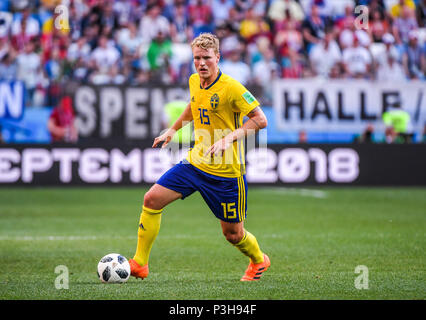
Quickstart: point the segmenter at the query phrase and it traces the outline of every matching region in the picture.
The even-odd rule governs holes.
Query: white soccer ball
[[[97,268],[97,273],[100,280],[105,283],[124,283],[129,279],[130,275],[130,266],[128,260],[123,256],[117,253],[111,253],[104,256],[99,262]]]

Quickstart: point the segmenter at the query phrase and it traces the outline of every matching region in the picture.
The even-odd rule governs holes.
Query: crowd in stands
[[[193,71],[190,41],[201,32],[214,32],[221,40],[221,69],[245,85],[256,84],[268,87],[274,78],[304,78],[309,77],[363,79],[386,81],[424,80],[426,67],[425,42],[426,0],[178,0],[35,0],[0,0],[0,79],[7,80],[19,79],[25,82],[30,105],[56,105],[61,85],[74,81],[95,84],[127,84],[136,85],[150,83],[185,84]]]

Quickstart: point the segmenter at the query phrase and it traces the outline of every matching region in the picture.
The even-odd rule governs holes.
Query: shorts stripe
[[[241,221],[241,201],[242,203],[241,198],[241,189],[240,178],[237,178],[238,188],[238,220]]]
[[[238,202],[239,200],[238,209],[239,221],[243,221],[245,218],[245,188],[244,181],[243,177],[239,177],[238,179],[237,177],[238,187]]]
[[[241,177],[242,191],[242,197],[243,203],[241,215],[241,221],[245,220],[245,216],[246,200],[246,193],[244,181],[243,177]]]

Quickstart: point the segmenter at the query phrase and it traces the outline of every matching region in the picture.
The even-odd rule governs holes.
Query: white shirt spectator
[[[390,53],[396,60],[396,61],[400,61],[401,59],[400,54],[398,50],[395,46],[390,46],[387,50],[385,46],[383,49],[383,51],[379,52],[375,58],[377,63],[380,65],[383,65],[387,63],[387,58]]]
[[[253,75],[256,80],[263,86],[270,86],[271,82],[278,76],[279,70],[279,64],[274,61],[270,61],[260,60],[253,65]]]
[[[170,29],[170,25],[168,20],[164,16],[160,15],[154,18],[146,14],[142,19],[139,26],[139,34],[141,37],[143,43],[149,44],[153,38],[155,38],[160,31],[168,36]]]
[[[128,28],[123,28],[118,34],[118,43],[120,47],[125,48],[127,52],[133,54],[139,51],[139,47],[141,46],[142,42],[142,38],[136,34],[132,34],[131,30]]]
[[[29,16],[27,20],[27,22],[26,27],[24,31],[26,35],[31,37],[38,36],[40,31],[40,26],[38,21],[34,18],[30,16]],[[12,36],[16,36],[22,32],[21,27],[21,19],[17,19],[12,22],[11,28],[11,32]]]
[[[233,6],[233,1],[227,0],[213,0],[211,5],[215,23],[217,24],[224,21],[228,20],[229,16],[229,10],[234,7]]]
[[[41,59],[36,53],[32,52],[33,53],[22,53],[17,56],[17,79],[23,81],[28,89],[34,89],[38,83],[40,79],[39,73],[41,64]]]
[[[120,57],[120,53],[119,52],[116,48],[111,46],[107,46],[106,48],[98,47],[93,51],[91,55],[91,59],[95,61],[97,66],[100,70],[100,71],[104,71],[106,72],[108,68],[112,67],[115,63],[116,64]]]
[[[114,2],[113,7],[115,13],[117,14],[119,23],[120,25],[124,25],[130,21],[132,16],[132,5],[130,1],[127,1],[119,0]]]
[[[371,64],[372,60],[371,56],[369,52],[366,48],[359,46],[355,46],[357,47],[352,47],[344,49],[343,54],[343,61],[346,65],[349,71],[353,75],[362,74],[366,74],[368,71],[368,66]]]
[[[369,47],[371,43],[371,41],[370,37],[366,31],[362,30],[357,30],[354,32],[349,29],[345,29],[340,33],[339,38],[339,42],[342,48],[347,48],[353,46],[354,38],[356,36],[361,46],[365,47]]]
[[[329,74],[331,70],[336,64],[340,63],[342,59],[342,55],[339,47],[335,41],[330,41],[327,49],[324,42],[319,43],[312,48],[309,54],[309,58],[312,68],[316,74],[323,77],[328,78]]]
[[[241,84],[246,85],[250,79],[251,77],[251,71],[249,66],[245,63],[241,61],[224,60],[220,67],[220,70],[224,73],[230,76],[241,83]]]
[[[385,64],[381,64],[378,69],[377,72],[377,80],[381,82],[392,82],[396,83],[400,82],[404,82],[407,80],[403,67],[396,61],[394,59],[392,63],[391,63],[387,61]]]
[[[290,14],[295,21],[300,21],[304,19],[305,15],[302,8],[299,3],[294,0],[276,0],[272,2],[268,12],[268,16],[273,20],[277,21],[281,21],[285,18],[285,14],[286,10],[289,10]]]
[[[90,45],[86,43],[82,44],[77,43],[79,42],[73,42],[69,47],[67,51],[67,58],[71,61],[73,62],[79,59],[83,59],[82,60],[87,62],[88,61],[90,57],[91,51]]]

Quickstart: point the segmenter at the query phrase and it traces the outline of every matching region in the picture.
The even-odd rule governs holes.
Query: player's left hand
[[[232,142],[228,141],[228,140],[224,138],[211,145],[204,154],[204,156],[214,155],[215,156],[222,156],[224,153],[226,149],[227,149],[231,146]]]

